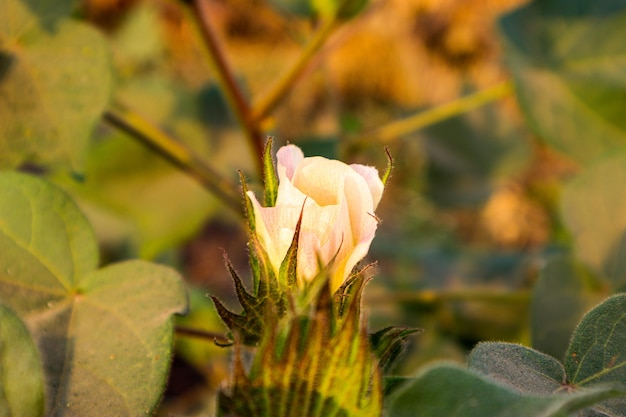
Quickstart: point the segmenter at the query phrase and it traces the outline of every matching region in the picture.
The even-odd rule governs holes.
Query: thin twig
[[[265,142],[265,136],[251,116],[251,109],[248,101],[236,81],[234,71],[228,62],[214,30],[203,0],[193,0],[191,17],[206,49],[206,55],[216,72],[217,80],[235,116],[245,132],[249,144],[253,153],[253,158],[257,166],[258,178],[262,177],[262,161]]]
[[[426,290],[411,292],[405,292],[367,297],[367,302],[373,304],[397,303],[404,302],[431,305],[446,302],[457,302],[461,301],[472,302],[497,303],[528,303],[530,300],[530,292],[525,290],[510,291],[512,290],[488,289],[484,288],[478,289],[471,289],[436,290]]]
[[[258,123],[271,113],[280,102],[288,93],[292,89],[295,82],[301,75],[307,67],[310,61],[325,43],[329,37],[334,31],[338,25],[338,21],[336,17],[332,16],[325,20],[293,64],[279,76],[277,80],[262,97],[255,101],[252,107],[252,119]]]
[[[241,200],[237,192],[238,186],[234,185],[225,179],[215,170],[197,157],[197,155],[180,142],[153,125],[139,115],[129,110],[116,110],[108,110],[103,117],[107,122],[145,144],[183,171],[197,179],[203,186],[214,194],[228,206],[242,215]]]
[[[388,143],[402,136],[419,130],[423,128],[469,111],[508,96],[513,93],[513,85],[511,81],[506,81],[496,85],[442,105],[431,108],[404,119],[392,122],[366,134],[362,137],[375,138],[384,143]]]
[[[180,326],[175,326],[175,332],[177,335],[198,338],[202,339],[206,339],[220,343],[225,344],[230,342],[228,338],[222,333],[215,332],[198,329],[191,328]]]

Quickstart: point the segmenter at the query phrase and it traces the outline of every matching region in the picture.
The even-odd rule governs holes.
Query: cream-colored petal
[[[279,238],[280,229],[276,225],[278,222],[271,213],[270,208],[266,208],[262,207],[256,198],[255,194],[251,191],[247,191],[247,195],[253,206],[256,228],[256,234],[262,247],[264,248],[276,273],[278,272],[278,268],[281,260],[280,253],[280,236]]]
[[[384,189],[384,185],[381,180],[379,176],[378,170],[374,167],[366,166],[358,164],[353,164],[349,166],[363,177],[367,183],[372,196],[373,204],[375,209],[378,205],[382,197]]]
[[[353,246],[359,242],[367,227],[376,222],[373,216],[374,212],[374,206],[372,197],[369,191],[369,187],[363,178],[358,173],[345,177],[345,198],[347,202],[349,210],[351,229],[353,233],[353,242],[351,242]]]
[[[312,198],[321,206],[338,204],[343,192],[343,178],[353,171],[350,167],[342,162],[321,157],[310,157],[303,160],[299,165],[292,179],[293,185],[306,195]]]

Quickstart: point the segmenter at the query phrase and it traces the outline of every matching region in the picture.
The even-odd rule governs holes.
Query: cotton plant
[[[383,392],[382,371],[400,351],[405,339],[414,329],[391,327],[369,336],[361,311],[361,297],[367,278],[368,265],[359,268],[359,262],[366,256],[379,223],[375,213],[391,170],[391,159],[381,180],[377,168],[318,157],[306,157],[296,145],[286,145],[278,150],[274,166],[270,138],[264,152],[265,188],[263,205],[241,177],[249,231],[250,263],[254,285],[252,293],[248,292],[231,264],[227,261],[243,311],[239,315],[227,310],[217,298],[213,298],[218,312],[231,331],[234,353],[232,375],[219,395],[219,413],[223,416],[378,416],[382,414]],[[253,346],[253,358],[245,364],[243,352]]]

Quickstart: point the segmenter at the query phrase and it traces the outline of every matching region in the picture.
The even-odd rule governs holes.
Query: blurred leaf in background
[[[514,77],[519,101],[530,125],[539,135],[553,146],[578,161],[586,163],[609,151],[626,145],[626,120],[623,116],[623,104],[626,99],[626,64],[623,59],[626,47],[622,34],[626,19],[626,5],[622,0],[576,1],[547,0],[533,2],[505,16],[500,22],[508,65]]]
[[[0,168],[14,168],[26,163],[62,166],[76,172],[81,172],[90,135],[110,99],[112,84],[109,52],[104,38],[97,30],[87,24],[69,19],[72,1],[59,1],[54,8],[43,2],[24,2],[17,0],[6,0],[0,20]]]

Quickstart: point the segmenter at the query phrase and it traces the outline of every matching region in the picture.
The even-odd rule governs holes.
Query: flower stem
[[[191,19],[199,36],[203,41],[205,55],[215,70],[217,80],[226,99],[237,120],[244,130],[247,139],[252,151],[259,178],[262,178],[262,161],[265,142],[265,136],[251,115],[251,106],[236,81],[234,71],[227,60],[224,52],[213,29],[209,14],[205,7],[206,2],[202,0],[193,0],[192,5]]]
[[[404,119],[392,122],[373,131],[366,134],[367,137],[376,138],[384,143],[391,142],[402,136],[450,118],[464,113],[492,102],[508,96],[513,92],[513,85],[511,81],[506,81],[496,85],[469,95],[461,97],[442,105],[431,108]]]
[[[410,302],[425,305],[431,305],[446,302],[471,301],[490,303],[527,303],[530,299],[530,293],[524,290],[516,291],[486,289],[483,288],[479,289],[439,290],[427,290],[412,292],[406,292],[369,297],[367,299],[367,303],[378,304],[389,303]]]
[[[165,133],[137,114],[129,110],[108,110],[103,117],[107,122],[148,146],[183,171],[197,179],[203,186],[214,194],[230,208],[243,215],[240,198],[236,191],[238,187],[232,184],[222,177],[218,172],[201,160],[183,144]]]
[[[322,24],[296,60],[290,67],[281,74],[277,80],[262,97],[255,101],[252,110],[252,120],[259,123],[272,112],[293,86],[298,77],[303,73],[311,60],[324,44],[336,28],[339,22],[335,15],[331,15]]]
[[[223,333],[209,331],[198,329],[191,328],[180,326],[175,326],[175,333],[180,336],[195,337],[193,338],[207,339],[213,341],[217,341],[224,344],[230,342]]]

